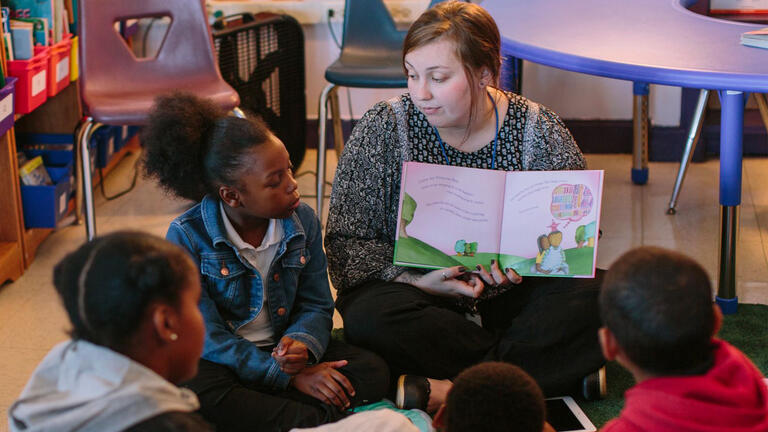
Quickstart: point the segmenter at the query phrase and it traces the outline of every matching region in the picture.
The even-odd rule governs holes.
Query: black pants
[[[302,393],[295,389],[277,390],[259,387],[242,382],[232,370],[225,366],[201,359],[197,376],[183,385],[196,393],[200,401],[201,407],[200,411],[204,418],[215,425],[218,432],[237,431],[282,431],[297,427],[310,427],[338,420],[346,416],[345,412]],[[365,350],[340,342],[331,340],[322,361],[348,360],[348,365],[339,369],[350,381],[356,393],[350,400],[353,407],[359,404],[378,401],[385,396],[389,383],[389,371],[385,362],[377,355]]]
[[[346,341],[369,349],[381,355],[389,365],[393,375],[408,373],[440,379],[452,379],[464,369],[479,362],[493,360],[510,362],[521,367],[535,378],[546,394],[555,396],[574,392],[584,376],[599,369],[604,363],[599,346],[597,334],[600,323],[597,300],[604,271],[598,270],[595,279],[529,277],[506,293],[479,305],[483,328],[477,325],[453,308],[451,299],[432,296],[413,286],[395,282],[373,281],[357,287],[351,293],[339,295],[337,306],[344,320]]]

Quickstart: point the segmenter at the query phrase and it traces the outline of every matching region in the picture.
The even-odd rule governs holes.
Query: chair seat
[[[328,82],[341,86],[363,88],[402,88],[407,87],[407,82],[399,54],[374,58],[370,56],[343,56],[337,60],[326,69],[325,77]]]
[[[180,86],[175,87],[171,86],[156,90],[144,89],[140,91],[121,90],[119,84],[103,89],[95,89],[83,88],[82,95],[84,115],[93,117],[96,122],[115,125],[142,125],[146,124],[149,111],[158,95],[174,90],[189,92],[204,98],[210,99],[217,105],[227,110],[237,107],[239,103],[239,96],[231,87],[221,80],[214,81],[206,80],[202,82],[187,82],[180,78]]]

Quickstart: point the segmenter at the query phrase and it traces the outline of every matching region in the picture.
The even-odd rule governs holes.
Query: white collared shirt
[[[257,247],[245,242],[233,226],[225,213],[224,204],[220,202],[220,210],[227,238],[234,246],[243,258],[255,268],[262,278],[262,294],[263,302],[261,310],[254,319],[237,329],[235,333],[261,347],[272,345],[276,343],[271,323],[267,300],[266,284],[264,278],[268,275],[271,264],[278,250],[279,245],[284,236],[282,221],[277,219],[270,219],[268,227],[261,244]]]

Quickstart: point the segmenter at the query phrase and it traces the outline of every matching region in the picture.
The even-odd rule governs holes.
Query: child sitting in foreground
[[[435,415],[432,426],[442,432],[555,432],[545,421],[545,405],[542,391],[533,379],[519,367],[503,362],[484,362],[466,369],[457,376],[446,399]],[[418,432],[419,428],[409,422],[405,416],[394,411],[383,409],[353,415],[341,421],[311,429],[296,429],[291,432],[351,432],[364,430],[371,432]]]
[[[466,431],[483,432],[555,432],[545,420],[545,406],[543,394],[536,382],[525,372],[517,366],[502,362],[484,362],[471,367],[460,373],[454,381],[445,402],[435,415],[433,424],[439,431],[450,432],[462,432]]]
[[[720,309],[713,303],[709,278],[704,269],[690,258],[673,251],[652,247],[642,247],[626,253],[610,268],[604,282],[600,298],[600,308],[604,326],[599,331],[600,344],[607,360],[615,360],[631,372],[638,384],[625,393],[625,406],[619,417],[608,423],[601,431],[608,432],[652,431],[656,432],[731,431],[768,431],[768,396],[761,372],[737,349],[726,342],[715,338],[722,321]]]
[[[200,406],[194,392],[173,385],[195,376],[204,340],[204,322],[197,305],[201,292],[196,266],[181,248],[149,234],[137,232],[117,232],[87,243],[65,257],[54,269],[54,284],[72,324],[71,340],[56,345],[36,369],[19,398],[9,409],[10,431],[129,431],[133,432],[166,430],[195,432],[214,430],[195,411]]]

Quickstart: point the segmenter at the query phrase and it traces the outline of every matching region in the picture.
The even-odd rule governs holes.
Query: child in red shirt
[[[692,259],[673,251],[651,247],[642,247],[623,254],[608,271],[600,297],[600,308],[604,326],[599,331],[601,347],[607,360],[616,360],[633,374],[637,384],[625,393],[625,406],[620,415],[605,426],[602,432],[667,431],[683,432],[719,431],[768,431],[768,393],[761,373],[744,354],[726,342],[715,338],[722,321],[720,309],[712,303],[711,285],[705,270]]]

